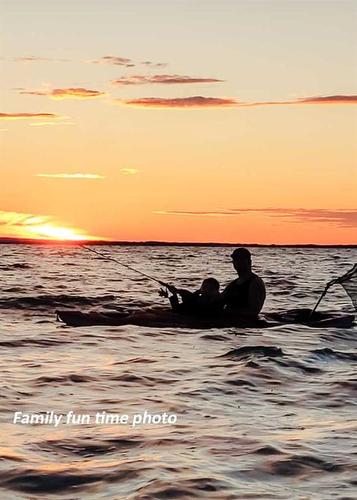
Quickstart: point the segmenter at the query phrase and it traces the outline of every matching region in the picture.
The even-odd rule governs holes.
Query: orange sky
[[[1,3],[2,52],[1,57],[2,82],[0,120],[0,236],[64,239],[99,238],[126,240],[207,241],[228,242],[357,244],[356,167],[356,114],[355,36],[356,7],[353,2],[211,1],[194,2],[124,1],[59,2],[6,0]]]

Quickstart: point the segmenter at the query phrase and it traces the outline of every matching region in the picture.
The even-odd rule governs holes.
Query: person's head
[[[251,255],[250,251],[246,248],[236,248],[231,255],[233,263],[233,265],[238,274],[243,274],[250,271],[251,269]]]
[[[201,285],[200,290],[203,295],[211,296],[216,295],[219,293],[219,289],[220,285],[218,281],[214,278],[208,278],[204,279]]]

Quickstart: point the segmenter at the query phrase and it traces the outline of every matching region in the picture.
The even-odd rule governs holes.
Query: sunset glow
[[[4,126],[0,138],[0,214],[25,214],[42,219],[35,224],[23,224],[14,219],[0,223],[0,237],[22,237],[76,240],[94,238],[137,241],[144,240],[281,244],[357,244],[356,79],[355,25],[356,5],[352,2],[312,2],[268,0],[264,2],[218,0],[204,2],[182,1],[100,1],[82,2],[6,1],[1,3],[3,51],[0,57],[2,80],[0,120]]]
[[[61,225],[60,222],[54,221],[50,216],[39,216],[31,214],[18,213],[14,212],[4,212],[0,211],[0,227],[2,227],[5,235],[18,238],[43,239],[67,241],[78,241],[98,239],[90,235],[86,235],[84,231],[76,228]]]
[[[62,240],[79,241],[88,239],[84,235],[78,234],[76,230],[62,227],[55,226],[51,224],[42,224],[27,228],[27,232],[30,236],[31,234],[35,237],[53,239],[58,240]],[[26,231],[23,232],[26,234]]]

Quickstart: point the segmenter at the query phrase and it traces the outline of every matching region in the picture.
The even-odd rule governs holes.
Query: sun
[[[82,241],[87,240],[92,238],[88,236],[81,234],[76,229],[63,227],[61,226],[49,223],[35,225],[32,227],[27,227],[25,231],[30,233],[34,236],[38,238],[46,238],[55,240],[70,241]]]
[[[56,219],[51,216],[27,213],[0,211],[0,237],[11,237],[36,240],[48,240],[62,242],[95,241],[107,239],[99,236],[89,235],[84,229],[76,227]]]

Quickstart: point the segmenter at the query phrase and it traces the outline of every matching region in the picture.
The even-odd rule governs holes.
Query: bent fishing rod
[[[80,247],[93,253],[96,254],[105,260],[112,261],[120,265],[149,279],[158,283],[162,286],[167,287],[167,283],[166,283],[139,270],[134,268],[129,265],[123,263],[112,257],[110,257],[92,248],[90,248],[84,245],[80,245]]]

